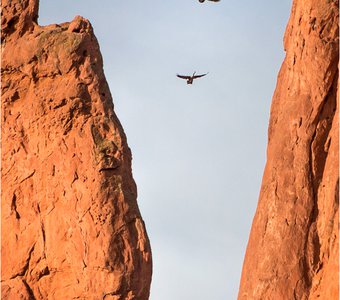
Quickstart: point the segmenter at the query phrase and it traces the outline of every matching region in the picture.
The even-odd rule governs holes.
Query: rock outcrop
[[[338,0],[294,0],[290,18],[286,31],[284,41],[286,56],[279,74],[277,86],[273,98],[268,135],[267,161],[264,173],[258,206],[253,223],[244,263],[238,299],[302,299],[338,299],[339,292],[338,285],[338,241],[339,167],[338,147],[339,143],[338,68],[338,33]]]
[[[14,300],[21,299],[148,299],[151,276],[151,251],[144,224],[136,202],[137,194],[131,171],[131,155],[122,127],[114,113],[111,95],[103,71],[102,59],[98,44],[89,21],[78,16],[70,23],[42,27],[37,24],[39,0],[2,0],[2,78],[2,199],[1,206],[2,266],[1,275],[2,299]]]

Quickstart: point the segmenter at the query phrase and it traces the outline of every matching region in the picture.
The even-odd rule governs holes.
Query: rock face
[[[114,112],[111,95],[103,73],[102,58],[90,22],[78,16],[70,23],[41,27],[37,25],[38,0],[2,0],[2,9],[2,200],[1,204],[2,244],[2,299],[148,299],[151,276],[151,251],[144,224],[136,202],[137,194],[131,171],[131,154],[122,128]]]
[[[339,135],[338,76],[338,4],[336,0],[294,0],[290,18],[284,40],[286,56],[278,77],[278,81],[272,104],[268,136],[267,163],[264,173],[258,206],[252,227],[244,263],[238,299],[338,299],[338,214],[339,196],[338,151]]]

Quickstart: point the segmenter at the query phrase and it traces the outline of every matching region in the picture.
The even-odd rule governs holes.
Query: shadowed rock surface
[[[338,1],[326,0],[294,0],[290,19],[285,33],[284,44],[286,56],[279,74],[276,90],[273,97],[268,135],[267,164],[264,172],[259,201],[252,227],[244,263],[238,299],[323,299],[327,300],[338,299],[339,292],[338,287],[338,228],[339,180],[338,167],[339,118],[338,93],[338,20]]]
[[[2,5],[2,68],[1,72],[2,94],[2,211],[1,215],[2,233],[2,299],[148,299],[152,271],[150,245],[136,201],[137,193],[131,170],[131,155],[124,132],[114,112],[111,95],[103,71],[102,58],[90,22],[78,16],[70,23],[41,27],[36,23],[38,14],[38,0],[3,0]]]

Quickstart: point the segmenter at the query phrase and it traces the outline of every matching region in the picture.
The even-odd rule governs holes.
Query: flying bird
[[[214,2],[218,2],[221,0],[207,0],[210,1]],[[200,4],[201,3],[205,2],[205,0],[199,0]]]
[[[179,78],[187,80],[187,84],[193,84],[193,80],[204,76],[208,74],[209,73],[199,75],[195,75],[196,73],[195,71],[192,76],[185,75],[181,75],[177,74],[177,78],[178,76]]]

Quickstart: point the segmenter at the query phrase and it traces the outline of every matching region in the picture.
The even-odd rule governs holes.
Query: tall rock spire
[[[276,89],[273,97],[268,135],[267,163],[264,173],[259,201],[252,227],[244,263],[238,299],[338,299],[338,264],[338,248],[339,160],[338,147],[339,143],[338,62],[339,58],[338,1],[294,0],[290,18],[286,31],[284,41],[286,56],[280,71]]]
[[[2,4],[2,90],[1,105],[2,129],[2,195],[1,208],[2,299],[148,299],[152,271],[150,245],[136,200],[137,193],[131,170],[131,153],[122,127],[114,112],[110,91],[103,72],[103,64],[98,44],[89,21],[77,16],[72,22],[41,27],[37,23],[38,1],[26,0],[5,0]]]

